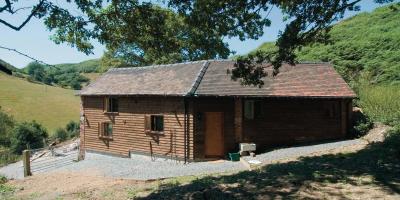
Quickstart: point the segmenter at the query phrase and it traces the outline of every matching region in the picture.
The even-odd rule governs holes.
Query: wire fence
[[[68,165],[72,164],[78,160],[79,145],[72,148],[65,147],[57,148],[50,147],[30,150],[30,168],[32,173],[38,173],[50,171],[55,170]]]

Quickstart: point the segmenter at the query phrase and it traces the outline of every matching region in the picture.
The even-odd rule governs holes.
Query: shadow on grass
[[[298,199],[297,193],[305,188],[309,187],[309,183],[316,183],[321,185],[335,183],[344,183],[358,186],[363,185],[367,186],[374,185],[381,186],[387,192],[394,194],[400,194],[400,134],[392,134],[383,142],[371,144],[358,152],[342,154],[332,154],[320,156],[299,158],[299,160],[286,163],[268,165],[256,171],[246,171],[235,174],[215,177],[205,177],[197,179],[185,185],[176,184],[160,186],[158,190],[141,199],[273,199],[277,198],[292,199]],[[333,192],[329,194],[332,197],[341,199],[345,198],[342,194]],[[373,179],[365,182],[361,181],[356,177],[364,177],[367,176]]]

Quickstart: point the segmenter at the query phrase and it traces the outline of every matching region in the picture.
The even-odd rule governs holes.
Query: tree
[[[43,147],[45,145],[44,140],[48,138],[48,134],[46,129],[41,125],[38,123],[34,121],[30,122],[23,122],[18,124],[14,127],[11,139],[11,149],[16,153],[17,153],[21,154],[24,149],[31,148],[29,149],[39,148]]]
[[[28,64],[26,68],[27,73],[35,80],[41,82],[43,82],[46,78],[46,74],[45,69],[43,65],[37,62],[32,62]]]
[[[295,51],[302,46],[319,41],[328,41],[329,28],[332,23],[342,18],[346,10],[359,10],[358,3],[362,0],[319,0],[315,1],[301,0],[297,1],[283,0],[227,0],[211,1],[189,0],[168,0],[162,6],[147,2],[141,2],[137,0],[85,1],[76,0],[67,2],[78,8],[81,13],[72,12],[48,0],[39,0],[25,20],[21,25],[17,26],[0,19],[1,23],[15,30],[20,30],[32,17],[43,18],[48,29],[54,32],[52,39],[57,43],[67,43],[88,54],[92,52],[93,46],[90,40],[95,39],[106,45],[113,57],[121,58],[129,64],[136,65],[216,58],[226,58],[230,53],[227,44],[223,42],[223,37],[238,37],[242,40],[249,39],[258,39],[263,33],[263,28],[271,24],[268,14],[273,7],[280,9],[283,13],[288,23],[284,31],[280,33],[276,45],[278,49],[270,54],[260,54],[252,58],[260,62],[269,61],[275,66],[275,75],[283,62],[296,63]],[[254,63],[250,58],[240,57],[237,62],[235,75],[246,83],[261,85],[260,78],[266,75],[263,71],[262,67]],[[5,12],[15,14],[19,9],[12,6],[20,1],[5,0],[5,5],[0,8],[0,13]],[[392,2],[394,0],[374,0],[378,3]]]

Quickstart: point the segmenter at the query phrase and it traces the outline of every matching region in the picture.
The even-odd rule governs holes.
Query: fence
[[[41,173],[50,171],[58,169],[67,165],[72,164],[78,160],[79,145],[75,145],[74,148],[63,147],[57,148],[46,148],[26,150],[23,152],[23,156],[24,176],[29,176],[36,173]]]

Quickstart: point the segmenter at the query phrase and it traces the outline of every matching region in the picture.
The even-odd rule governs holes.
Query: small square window
[[[112,97],[108,97],[110,98],[105,98],[105,111],[108,112],[113,113],[118,112],[118,98]]]
[[[148,133],[162,133],[164,130],[164,116],[162,115],[150,115],[145,117],[145,131]]]

